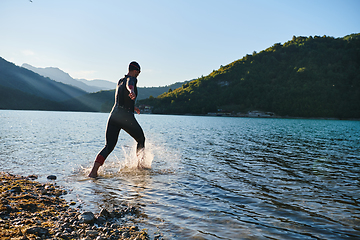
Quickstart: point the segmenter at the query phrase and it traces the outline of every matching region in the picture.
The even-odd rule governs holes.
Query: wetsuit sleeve
[[[126,88],[127,88],[129,92],[133,92],[135,88],[136,84],[136,78],[130,77],[128,78],[127,79],[126,84]]]

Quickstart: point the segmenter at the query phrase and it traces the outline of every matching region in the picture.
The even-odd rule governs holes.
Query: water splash
[[[125,173],[140,174],[146,169],[151,169],[150,173],[155,175],[172,174],[176,173],[178,168],[178,164],[181,158],[179,152],[175,149],[170,148],[161,143],[155,143],[147,140],[145,149],[137,155],[136,152],[136,142],[132,145],[121,145],[121,150],[113,152],[106,160],[103,166],[99,168],[98,174],[100,178],[112,178]],[[75,169],[74,175],[78,174],[83,177],[86,177],[82,180],[88,180],[87,176],[91,170],[93,162],[82,165],[77,168],[77,173]]]
[[[137,154],[136,151],[136,143],[135,145],[129,149],[124,149],[126,148],[122,146],[123,156],[124,160],[122,161],[115,156],[118,162],[120,162],[120,166],[119,171],[120,172],[126,169],[151,169],[151,165],[154,158],[153,150],[153,145],[149,142],[146,147],[138,152]]]

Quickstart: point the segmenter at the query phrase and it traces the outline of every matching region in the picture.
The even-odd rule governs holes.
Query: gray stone
[[[38,179],[38,176],[36,175],[30,175],[26,178],[28,178],[32,180]]]
[[[91,224],[94,223],[95,219],[95,217],[93,213],[91,212],[85,212],[81,214],[78,217],[80,223],[87,223]]]
[[[133,226],[129,228],[131,229],[129,230],[138,231],[139,231],[139,228],[137,226]]]
[[[50,232],[45,228],[41,227],[32,227],[26,230],[27,235],[28,234],[33,234],[39,236],[46,235]]]
[[[14,186],[16,187],[11,188],[10,192],[13,193],[20,193],[22,191],[20,187],[18,186]]]
[[[54,175],[50,175],[46,178],[51,180],[55,180],[58,178]]]
[[[106,218],[105,218],[101,216],[100,216],[96,219],[96,223],[99,225],[103,225],[106,221]]]
[[[99,235],[99,233],[97,231],[93,230],[87,230],[86,233],[87,236],[91,237],[95,237]]]
[[[123,232],[122,235],[123,238],[129,238],[130,236],[131,235],[127,232]]]
[[[111,225],[110,228],[115,229],[119,227],[120,226],[116,223],[115,223]]]
[[[110,213],[104,208],[100,211],[100,216],[105,218],[109,218],[110,217]]]

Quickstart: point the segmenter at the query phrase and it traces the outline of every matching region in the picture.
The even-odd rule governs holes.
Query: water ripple
[[[88,180],[86,176],[94,157],[104,144],[104,130],[108,114],[14,111],[1,111],[0,115],[2,123],[0,129],[1,161],[5,161],[0,170],[23,174],[39,174],[41,181],[46,181],[46,175],[52,173],[57,174],[59,184],[67,186],[72,192],[66,197],[82,204],[84,210],[98,211],[100,207],[110,208],[123,204],[136,204],[140,209],[140,214],[129,219],[149,230],[151,235],[155,232],[163,233],[165,239],[358,239],[360,234],[360,123],[355,121],[228,118],[147,115],[137,117],[146,135],[148,152],[151,156],[152,170],[138,170],[131,167],[135,146],[134,141],[124,133],[120,134],[118,146],[106,161],[99,180]]]

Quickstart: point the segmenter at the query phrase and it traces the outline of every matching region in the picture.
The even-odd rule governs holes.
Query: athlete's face
[[[140,73],[140,71],[138,70],[132,70],[130,71],[129,71],[128,75],[136,78]]]
[[[140,70],[136,70],[136,78],[140,73],[141,71]]]

